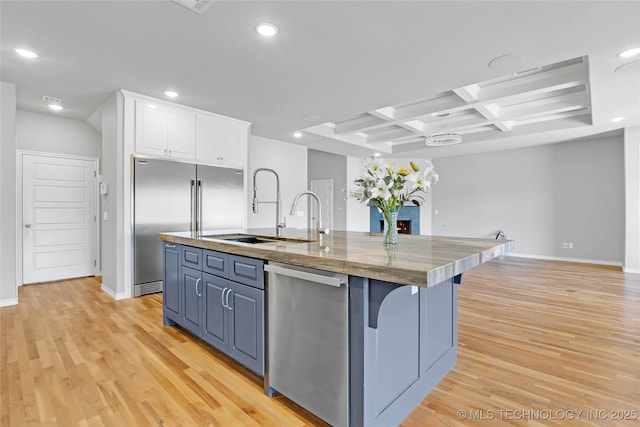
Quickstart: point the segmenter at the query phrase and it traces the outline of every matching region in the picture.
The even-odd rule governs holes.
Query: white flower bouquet
[[[419,207],[424,198],[420,193],[424,193],[438,181],[438,175],[434,170],[431,162],[427,161],[422,170],[412,160],[409,168],[403,166],[396,168],[392,163],[379,158],[371,157],[364,160],[359,177],[354,181],[355,189],[350,192],[350,196],[369,206],[376,206],[382,213],[385,220],[385,226],[392,224],[392,213],[397,219],[397,214],[404,204],[410,202]],[[385,230],[385,243],[397,243],[397,231],[390,228]],[[395,242],[388,242],[389,239],[393,240],[395,233]]]

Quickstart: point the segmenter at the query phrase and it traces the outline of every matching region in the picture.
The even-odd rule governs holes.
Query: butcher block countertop
[[[218,230],[196,234],[189,232],[169,232],[159,234],[164,241],[227,253],[323,270],[408,285],[430,287],[463,273],[498,256],[504,255],[512,249],[514,241],[504,240],[399,234],[397,247],[387,247],[382,243],[383,235],[376,233],[341,231],[333,231],[328,235],[321,235],[301,229],[283,229],[279,240],[256,243],[243,243],[221,239],[230,235],[244,235],[257,236],[264,239],[278,239],[275,228],[262,228],[239,230]]]

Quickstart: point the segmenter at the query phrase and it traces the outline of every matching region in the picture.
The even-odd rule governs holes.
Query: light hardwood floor
[[[459,290],[459,359],[455,368],[404,422],[403,426],[511,425],[553,425],[634,426],[640,423],[640,277],[601,266],[509,258],[489,262],[467,273]],[[176,327],[162,327],[161,294],[116,302],[100,290],[100,284],[94,277],[20,287],[18,306],[0,308],[0,426],[155,426],[305,426],[325,424],[283,397],[270,399],[263,395],[261,380],[229,359]]]

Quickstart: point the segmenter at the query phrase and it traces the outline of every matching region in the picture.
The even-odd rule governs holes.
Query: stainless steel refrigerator
[[[162,291],[162,246],[158,233],[167,232],[190,231],[194,233],[213,230],[242,228],[245,208],[243,171],[238,169],[207,166],[163,160],[135,158],[134,163],[134,289],[134,297]]]

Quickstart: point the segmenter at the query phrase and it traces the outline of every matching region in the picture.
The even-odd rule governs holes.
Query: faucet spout
[[[277,235],[281,235],[281,229],[286,227],[286,221],[282,213],[282,202],[280,188],[279,176],[275,170],[267,168],[256,168],[253,173],[253,192],[252,207],[253,213],[257,214],[259,205],[261,203],[276,203],[276,229]],[[274,175],[276,179],[276,201],[259,201],[257,195],[257,187],[256,178],[259,172],[268,172]]]
[[[319,199],[318,195],[311,191],[304,191],[297,194],[294,200],[290,211],[290,215],[295,215],[297,205],[301,197],[305,195],[312,197],[316,202],[317,211],[316,229],[320,234],[328,234],[330,230],[323,228],[322,223],[322,211],[320,197]]]

